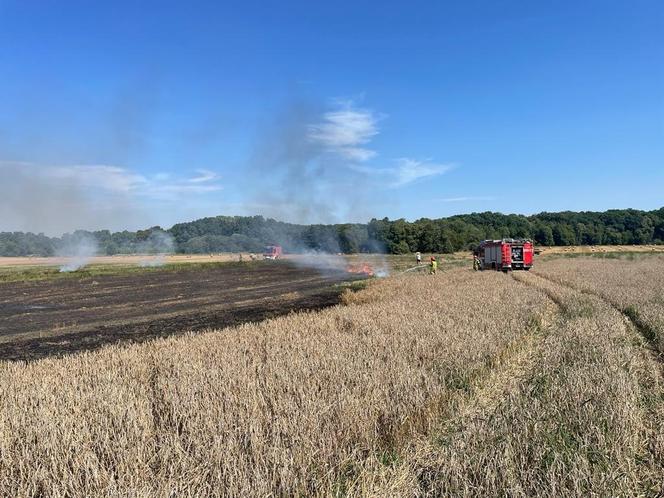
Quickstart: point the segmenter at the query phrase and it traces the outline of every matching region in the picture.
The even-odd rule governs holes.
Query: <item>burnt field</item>
[[[318,309],[338,303],[342,282],[359,278],[343,272],[327,272],[323,274],[313,269],[296,267],[290,263],[263,263],[215,265],[181,269],[155,269],[123,274],[5,283],[0,284],[0,360],[28,360],[92,349],[121,341],[141,342],[149,339],[209,329],[216,329],[285,314],[291,311]]]

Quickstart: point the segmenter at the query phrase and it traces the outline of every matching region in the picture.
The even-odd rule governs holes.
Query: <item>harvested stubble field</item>
[[[0,496],[290,496],[294,495],[453,496],[652,496],[661,491],[664,478],[664,394],[662,362],[653,349],[652,329],[661,338],[661,307],[648,307],[659,294],[664,259],[650,257],[631,261],[576,259],[544,262],[532,272],[511,275],[455,269],[435,276],[407,274],[374,281],[365,290],[344,294],[344,304],[316,312],[304,312],[206,334],[172,338],[29,363],[0,362]],[[620,288],[631,284],[640,294],[632,299]]]

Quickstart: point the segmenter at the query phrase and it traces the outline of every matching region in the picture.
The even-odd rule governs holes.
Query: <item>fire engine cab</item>
[[[270,259],[274,260],[278,259],[282,256],[283,252],[282,251],[282,247],[277,245],[269,245],[271,246],[266,246],[263,255],[264,259]]]
[[[501,240],[486,240],[481,242],[474,252],[474,256],[478,258],[481,270],[488,269],[502,271],[521,270],[530,270],[533,263],[533,245],[532,241],[525,239],[511,239],[506,238]]]

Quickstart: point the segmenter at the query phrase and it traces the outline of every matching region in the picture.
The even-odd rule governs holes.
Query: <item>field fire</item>
[[[375,275],[374,269],[372,265],[366,262],[362,262],[364,263],[352,264],[348,265],[346,269],[347,273],[362,275],[371,277]]]

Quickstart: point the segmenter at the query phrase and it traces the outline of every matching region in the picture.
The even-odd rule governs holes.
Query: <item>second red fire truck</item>
[[[281,258],[282,254],[283,254],[282,247],[278,245],[270,245],[266,246],[263,254],[264,259],[275,260]]]

